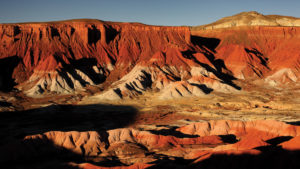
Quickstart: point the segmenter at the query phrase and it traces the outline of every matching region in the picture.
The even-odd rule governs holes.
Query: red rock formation
[[[240,27],[227,29],[223,29],[195,31],[191,33],[200,36],[217,38],[221,40],[220,44],[215,51],[217,51],[216,58],[224,60],[228,68],[237,76],[241,76],[245,78],[255,75],[263,77],[274,74],[276,72],[284,68],[289,69],[293,72],[295,77],[290,76],[292,81],[297,81],[297,77],[299,72],[299,63],[300,59],[297,53],[299,44],[298,27],[263,27],[257,26],[255,27]]]
[[[300,150],[300,136],[297,136],[288,141],[284,142],[281,144],[282,148],[290,150]]]
[[[99,95],[99,98],[111,98],[111,99],[135,96],[141,94],[150,88],[160,90],[169,89],[161,94],[161,98],[180,97],[189,95],[196,96],[207,94],[212,90],[223,91],[233,91],[242,87],[235,84],[234,79],[257,80],[262,80],[268,84],[276,85],[298,81],[300,66],[300,57],[298,53],[299,44],[298,27],[240,27],[224,29],[204,30],[196,30],[185,27],[171,27],[151,26],[133,23],[121,23],[105,22],[94,20],[76,20],[72,21],[41,23],[11,24],[0,24],[0,59],[16,56],[20,60],[14,67],[11,77],[18,84],[18,88],[30,95],[52,92],[59,93],[68,93],[86,86],[102,84],[105,89],[114,88]],[[201,85],[209,90],[204,91]]]
[[[171,165],[181,158],[187,162],[179,165],[184,168],[191,165],[205,165],[206,161],[219,157],[227,157],[227,160],[231,161],[237,158],[245,156],[250,160],[260,155],[262,159],[269,158],[273,158],[272,153],[280,153],[283,155],[296,155],[295,152],[287,153],[291,150],[299,150],[299,141],[300,127],[287,124],[275,121],[222,121],[215,121],[195,123],[181,127],[177,129],[177,135],[173,132],[164,132],[164,135],[158,131],[143,131],[135,129],[125,128],[111,130],[99,132],[92,131],[82,132],[71,131],[67,132],[53,131],[35,135],[27,136],[22,140],[17,140],[0,146],[1,163],[5,164],[12,160],[18,161],[20,160],[31,161],[36,158],[52,160],[57,156],[61,159],[65,159],[71,162],[77,159],[83,158],[91,163],[72,163],[68,165],[84,168],[146,168],[150,166],[158,167],[161,165],[173,166]],[[270,154],[266,155],[264,149],[271,148]],[[169,161],[159,162],[161,158],[169,159]],[[210,166],[218,166],[214,162]],[[220,163],[229,163],[225,161],[220,161]],[[243,164],[243,161],[235,161]],[[59,161],[54,161],[55,163],[59,164]],[[234,157],[233,159],[228,157]]]
[[[84,21],[69,22],[22,24],[1,25],[0,30],[0,40],[2,45],[0,47],[0,58],[5,58],[11,56],[17,56],[21,59],[20,66],[16,67],[12,76],[15,78],[17,83],[23,83],[22,88],[36,86],[45,91],[53,91],[62,92],[65,90],[83,87],[87,84],[98,84],[104,81],[107,77],[109,81],[113,81],[129,72],[136,63],[149,60],[156,51],[164,51],[170,48],[174,48],[179,52],[188,48],[190,37],[189,29],[186,27],[167,27],[149,26],[140,24],[118,23],[112,23],[97,21],[92,22]],[[44,76],[50,73],[54,75],[47,80]],[[172,59],[166,63],[173,63]],[[89,80],[81,77],[85,75]],[[36,88],[30,93],[38,91]],[[58,83],[55,88],[53,83]],[[26,72],[20,76],[20,72]]]

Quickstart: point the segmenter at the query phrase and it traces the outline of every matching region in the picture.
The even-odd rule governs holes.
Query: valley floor
[[[9,165],[13,168],[102,168],[108,167],[133,168],[221,168],[221,164],[227,166],[224,168],[258,168],[263,167],[282,168],[288,165],[293,168],[300,165],[295,162],[299,158],[300,112],[300,87],[292,87],[284,90],[279,88],[266,91],[266,89],[256,89],[234,93],[224,93],[214,92],[202,97],[190,97],[162,100],[157,99],[156,93],[151,91],[139,97],[113,101],[98,100],[92,96],[88,96],[86,91],[73,95],[68,95],[40,98],[30,98],[20,93],[2,93],[0,97],[0,126],[0,164]],[[282,161],[272,162],[280,157]],[[251,165],[246,161],[251,161]]]

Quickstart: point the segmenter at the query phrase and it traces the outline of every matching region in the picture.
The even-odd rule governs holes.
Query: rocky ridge
[[[233,16],[225,17],[213,23],[205,25],[194,27],[192,28],[195,29],[205,29],[203,30],[212,29],[229,28],[233,27],[248,26],[278,26],[282,27],[291,26],[296,26],[296,27],[300,26],[300,19],[295,17],[288,16],[274,15],[264,15],[255,11],[251,11],[249,12],[242,12]]]
[[[10,64],[10,67],[1,67],[0,86],[2,90],[11,90],[14,86],[28,95],[33,96],[52,94],[64,94],[78,92],[89,86],[98,86],[102,92],[96,94],[96,98],[112,100],[138,96],[148,91],[159,91],[158,97],[162,99],[195,96],[203,96],[213,91],[230,92],[236,92],[242,89],[244,85],[237,85],[236,80],[241,84],[245,81],[253,81],[273,86],[289,83],[294,83],[298,82],[300,60],[297,53],[299,39],[297,27],[254,27],[214,30],[197,30],[186,27],[172,27],[152,26],[135,23],[118,23],[93,20],[73,20],[69,21],[42,23],[6,24],[0,25],[0,39],[1,43],[0,50],[0,64]],[[246,13],[249,15],[262,16],[256,13]]]

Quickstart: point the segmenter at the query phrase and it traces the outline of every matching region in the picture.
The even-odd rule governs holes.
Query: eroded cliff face
[[[274,86],[289,83],[296,83],[299,77],[300,57],[298,53],[299,43],[298,27],[243,27],[227,29],[209,30],[191,30],[187,27],[171,27],[151,26],[135,23],[121,23],[105,22],[94,20],[78,20],[47,23],[6,24],[0,25],[0,63],[6,64],[5,59],[14,57],[16,58],[8,70],[0,71],[9,73],[0,77],[0,87],[10,89],[14,86],[28,95],[33,96],[50,93],[71,93],[92,85],[102,85],[105,91],[95,96],[99,99],[118,99],[128,97],[134,97],[143,93],[148,90],[159,91],[158,97],[163,99],[180,97],[201,96],[211,93],[212,91],[231,92],[243,89],[241,83],[236,84],[236,80],[256,82]],[[9,87],[4,81],[11,80]]]
[[[192,31],[192,34],[199,36],[212,37],[220,39],[220,43],[216,49],[216,58],[224,60],[224,62],[228,68],[232,71],[235,76],[241,79],[248,79],[252,77],[259,77],[264,79],[272,84],[288,82],[294,82],[298,81],[299,73],[300,58],[298,53],[299,39],[299,27],[265,27],[258,26],[254,27],[240,27],[236,28],[199,31]]]
[[[148,60],[157,52],[173,48],[179,51],[186,50],[190,41],[190,35],[188,27],[160,27],[148,26],[140,24],[118,23],[106,23],[99,21],[90,23],[86,21],[82,22],[79,21],[75,22],[66,22],[25,24],[1,25],[0,31],[1,43],[1,59],[16,56],[21,60],[15,64],[12,76],[19,85],[18,88],[28,92],[28,94],[37,94],[46,92],[46,91],[62,93],[67,93],[86,86],[103,83],[107,79],[113,82],[120,78],[130,71],[137,63]]]

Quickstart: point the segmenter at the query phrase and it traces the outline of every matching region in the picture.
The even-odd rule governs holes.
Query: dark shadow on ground
[[[277,169],[285,169],[289,168],[292,169],[299,168],[300,166],[299,159],[300,155],[300,151],[289,151],[282,149],[279,147],[274,147],[276,148],[269,149],[262,152],[261,154],[257,155],[246,154],[238,155],[214,155],[210,157],[210,158],[194,165],[196,166],[194,167],[206,169],[211,168],[222,169],[226,168],[235,169],[241,169],[239,168],[248,169],[264,169],[268,168]]]
[[[98,84],[103,83],[106,79],[105,69],[102,67],[97,67],[103,72],[105,72],[102,74],[98,73],[92,68],[97,65],[97,60],[94,58],[84,58],[76,60],[77,59],[68,59],[68,61],[71,64],[67,64],[65,60],[63,60],[62,53],[56,53],[54,55],[55,59],[64,66],[63,67],[63,68],[58,71],[59,75],[63,77],[71,88],[75,88],[73,82],[69,76],[68,73],[72,75],[72,77],[79,81],[81,85],[85,87],[86,86],[91,84],[82,78],[82,76],[75,70],[79,70],[82,72],[91,79],[93,83]],[[71,53],[73,53],[71,48],[69,48],[71,55],[74,55]]]
[[[236,136],[232,134],[227,134],[229,135],[219,135],[220,138],[221,136],[222,141],[225,143],[233,144],[239,141],[240,140],[237,140]]]
[[[95,44],[100,40],[101,36],[100,30],[95,27],[95,25],[92,25],[91,28],[88,28],[88,44]]]
[[[80,163],[91,163],[98,166],[104,166],[108,167],[119,166],[126,166],[116,157],[111,157],[100,159],[100,161],[94,162],[93,157],[87,156],[84,152],[80,154],[73,152],[53,143],[52,141],[45,137],[22,140],[27,135],[40,134],[49,131],[97,131],[101,137],[105,136],[106,130],[122,127],[125,127],[133,122],[137,113],[136,109],[130,106],[123,106],[95,104],[93,105],[83,105],[79,106],[73,105],[54,105],[36,109],[14,112],[1,112],[0,125],[0,162],[1,166],[10,166],[7,168],[17,168],[21,169],[30,168],[42,168],[46,169],[55,168],[78,168],[69,164],[69,162]],[[205,160],[198,162],[194,159],[187,160],[179,157],[169,157],[162,154],[157,154],[157,159],[150,168],[189,168],[193,169],[197,168],[206,169],[238,169],[242,168],[247,169],[261,169],[270,168],[274,169],[289,168],[300,168],[299,158],[300,156],[300,151],[288,151],[281,148],[280,143],[287,141],[292,137],[282,136],[265,141],[271,146],[257,147],[256,149],[262,152],[258,155],[254,154],[214,154]],[[192,135],[187,135],[176,131],[176,127],[170,129],[151,131],[154,134],[161,135],[174,136],[180,138],[188,138],[199,137]],[[221,138],[226,144],[232,144],[238,141],[234,135],[222,135]]]
[[[241,87],[237,85],[232,81],[234,80],[238,80],[232,74],[230,70],[226,67],[224,60],[220,59],[216,59],[215,54],[215,50],[218,45],[219,45],[220,41],[219,39],[213,38],[207,38],[196,36],[192,36],[191,39],[192,43],[196,46],[198,46],[200,51],[197,51],[197,49],[193,50],[189,50],[182,52],[183,57],[192,60],[199,65],[204,68],[209,72],[213,73],[222,83],[229,85],[238,90],[241,90]],[[213,66],[211,66],[205,63],[200,62],[194,55],[195,54],[199,52],[202,53],[209,61]]]
[[[294,137],[290,136],[279,136],[281,137],[277,137],[266,141],[268,143],[274,146],[276,146],[280,144],[281,143],[288,141]]]
[[[34,168],[38,165],[42,165],[42,168],[75,168],[66,164],[68,162],[87,162],[85,156],[81,154],[77,154],[55,144],[46,138],[32,139],[22,141],[25,136],[44,133],[50,131],[95,131],[99,133],[99,135],[107,135],[106,130],[125,127],[134,122],[138,110],[133,107],[129,106],[106,105],[100,104],[94,104],[92,105],[53,105],[41,108],[22,111],[10,112],[0,112],[1,117],[0,120],[0,163],[4,164],[8,164],[13,168]],[[114,164],[116,160],[112,160],[112,162],[108,162],[111,166],[120,164]]]
[[[13,88],[16,84],[15,79],[14,80],[12,76],[15,68],[19,64],[20,60],[21,59],[16,56],[10,56],[12,57],[3,58],[5,59],[0,59],[0,91],[4,91],[7,92],[13,89]]]
[[[1,117],[0,120],[1,127],[0,128],[0,137],[3,138],[10,136],[17,138],[22,138],[27,135],[40,134],[49,131],[92,131],[107,130],[117,128],[125,127],[130,124],[134,122],[135,117],[137,113],[137,109],[133,107],[129,106],[108,105],[96,104],[91,105],[53,105],[41,108],[34,109],[22,111],[10,112],[0,112]]]
[[[194,162],[197,160],[173,159],[164,159],[154,162],[155,166],[149,167],[149,169],[157,169],[161,168],[168,169],[197,169],[195,168],[204,169],[270,169],[268,168],[277,169],[295,169],[300,167],[299,159],[300,155],[300,151],[291,151],[285,150],[278,146],[270,148],[264,149],[259,155],[243,153],[245,154],[214,154],[210,156],[210,157],[199,162]]]
[[[106,78],[105,74],[102,74],[96,73],[94,69],[93,70],[93,66],[97,66],[97,60],[94,58],[83,58],[81,59],[75,60],[70,60],[70,64],[63,67],[71,70],[73,66],[73,68],[79,70],[89,77],[95,84],[99,84],[104,82],[106,79]],[[102,67],[97,67],[103,72],[105,72],[105,69]],[[75,72],[71,72],[74,74],[75,74]]]
[[[274,169],[295,169],[300,167],[299,159],[300,155],[300,151],[298,150],[292,151],[283,149],[279,144],[289,140],[293,137],[287,136],[281,136],[265,141],[271,145],[254,148],[260,151],[260,154],[242,153],[240,152],[235,154],[233,153],[228,154],[224,153],[212,154],[209,158],[205,158],[204,160],[197,161],[198,158],[191,160],[180,159],[178,160],[168,159],[164,159],[158,160],[154,162],[155,166],[149,167],[152,169],[160,168],[173,169],[186,169],[184,168],[193,169],[197,168],[206,169],[261,169],[271,168]],[[238,141],[234,135],[220,135],[223,141],[232,144]]]
[[[12,104],[8,102],[2,101],[0,101],[0,107],[8,107],[12,106]]]
[[[213,89],[208,87],[204,84],[203,84],[189,83],[193,86],[195,86],[202,90],[205,94],[208,94],[212,92],[213,90]]]
[[[200,47],[205,47],[210,50],[214,52],[216,52],[215,50],[219,44],[220,44],[221,40],[216,38],[211,38],[196,36],[191,36],[191,42],[195,45],[199,46]]]
[[[254,48],[252,49],[244,48],[244,49],[248,54],[249,56],[253,58],[253,56],[259,59],[262,65],[266,67],[267,69],[271,69],[268,67],[268,59],[269,58],[265,57],[264,56],[261,52]]]
[[[198,135],[193,135],[185,134],[179,131],[177,131],[175,130],[179,127],[173,127],[168,129],[154,130],[147,130],[150,132],[157,135],[169,136],[173,136],[179,138],[196,138],[200,136]]]
[[[106,34],[106,43],[108,44],[115,39],[118,34],[119,36],[120,31],[119,33],[117,30],[110,26],[107,25],[105,26],[106,32],[105,36]]]
[[[287,124],[296,125],[296,126],[300,126],[300,121],[296,121],[294,122],[287,122]]]
[[[5,147],[0,147],[1,150],[0,155],[0,163],[2,167],[7,166],[4,168],[16,168],[20,169],[35,168],[40,168],[49,169],[53,168],[64,169],[79,169],[78,167],[67,164],[70,162],[81,163],[85,162],[82,156],[64,148],[56,145],[51,141],[45,138],[41,138],[39,139],[28,139],[24,141],[19,140],[12,141],[7,143]]]

